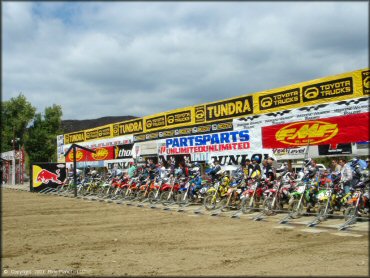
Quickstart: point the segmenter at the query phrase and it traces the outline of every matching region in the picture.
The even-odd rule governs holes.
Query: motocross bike
[[[242,201],[241,208],[243,213],[250,213],[258,209],[259,205],[263,199],[263,192],[264,192],[266,188],[266,184],[264,181],[260,181],[255,179],[249,179],[248,182],[248,186],[247,190],[243,193],[242,197]]]
[[[345,209],[344,214],[345,220],[349,220],[350,218],[357,217],[369,216],[369,199],[367,194],[365,194],[365,188],[368,187],[365,183],[360,181],[359,183],[354,186],[355,187],[353,191],[354,191],[351,197],[348,201],[348,207]]]
[[[243,177],[241,177],[231,182],[230,187],[227,193],[227,198],[224,198],[221,202],[221,211],[226,212],[224,211],[228,211],[231,209],[239,210],[241,209],[242,199],[240,199],[241,195],[245,189],[246,185]]]
[[[208,210],[212,210],[220,208],[222,204],[222,199],[225,199],[227,195],[227,188],[223,186],[219,180],[215,179],[214,185],[207,190],[207,195],[204,200],[204,205],[207,211]]]
[[[274,215],[278,211],[284,210],[283,209],[284,204],[289,202],[289,196],[291,188],[291,187],[290,183],[284,183],[280,181],[274,181],[273,183],[273,187],[268,189],[264,191],[264,200],[262,205],[264,214],[269,216],[270,215]]]
[[[122,190],[121,195],[123,200],[134,200],[139,189],[140,181],[140,177],[136,177],[134,178],[133,178],[127,183],[122,186]]]
[[[311,187],[315,187],[315,185],[313,181],[300,181],[296,186],[295,191],[292,192],[290,196],[291,196],[289,202],[290,216],[293,218],[298,218],[303,215],[303,211],[305,206],[310,202],[312,202],[310,193],[310,189]]]
[[[155,184],[155,188],[149,192],[148,197],[148,199],[149,203],[154,204],[159,202],[160,200],[160,193],[162,192],[162,188],[165,186],[169,179],[167,178],[163,178],[165,179],[159,179],[159,181]]]
[[[160,196],[160,202],[163,204],[161,205],[167,206],[172,204],[176,202],[177,198],[177,195],[180,188],[180,183],[183,183],[185,180],[185,178],[176,178],[171,180],[173,181],[169,184],[165,184],[162,189],[162,192]]]

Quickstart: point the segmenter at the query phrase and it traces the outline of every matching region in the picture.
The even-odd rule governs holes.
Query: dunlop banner
[[[113,126],[113,137],[122,135],[131,134],[139,132],[143,132],[144,128],[143,127],[143,119],[141,118],[142,119],[138,119],[122,122],[111,125]]]

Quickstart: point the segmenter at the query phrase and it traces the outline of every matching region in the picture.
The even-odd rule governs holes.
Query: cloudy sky
[[[125,115],[144,116],[179,108],[275,88],[326,76],[368,67],[368,13],[369,3],[365,2],[230,2],[109,2],[76,3],[66,2],[3,2],[2,7],[2,79],[3,101],[18,96],[21,91],[40,113],[48,106],[59,104],[63,109],[63,119],[89,119],[107,116],[121,116]]]

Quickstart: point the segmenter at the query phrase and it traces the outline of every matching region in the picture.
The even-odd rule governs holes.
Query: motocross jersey
[[[227,195],[226,194],[229,188],[230,184],[230,180],[226,175],[222,180],[220,184],[219,190],[221,194],[221,196]]]

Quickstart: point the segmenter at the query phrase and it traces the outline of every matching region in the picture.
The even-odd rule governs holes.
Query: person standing
[[[342,168],[340,164],[339,164],[337,159],[333,159],[332,162],[332,171],[335,172],[340,173],[341,169]]]
[[[345,159],[341,159],[339,160],[339,164],[341,167],[341,172],[340,170],[341,176],[342,188],[345,192],[346,195],[350,190],[351,183],[352,179],[352,170],[350,166]]]

